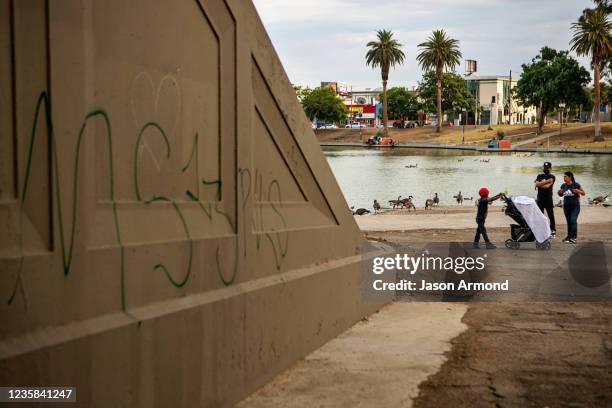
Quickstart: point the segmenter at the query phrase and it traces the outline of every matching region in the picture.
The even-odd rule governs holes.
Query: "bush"
[[[503,140],[505,136],[505,132],[502,130],[497,130],[497,139],[499,140]]]

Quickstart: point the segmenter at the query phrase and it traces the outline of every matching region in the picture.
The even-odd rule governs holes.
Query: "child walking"
[[[488,213],[488,207],[490,203],[502,197],[502,194],[499,194],[493,197],[489,197],[489,190],[483,187],[479,191],[480,198],[477,204],[478,208],[476,218],[477,227],[473,245],[474,248],[479,248],[479,243],[481,234],[485,242],[486,249],[494,249],[497,247],[492,243],[491,243],[488,237],[485,225],[486,218]]]

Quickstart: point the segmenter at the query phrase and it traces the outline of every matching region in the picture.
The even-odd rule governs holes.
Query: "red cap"
[[[489,195],[489,190],[486,188],[484,187],[479,190],[479,194],[481,197],[485,197]]]

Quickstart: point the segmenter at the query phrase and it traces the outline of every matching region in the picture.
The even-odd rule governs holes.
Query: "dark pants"
[[[578,226],[577,221],[580,211],[580,204],[572,204],[564,203],[563,209],[567,221],[568,233],[568,238],[573,239],[577,239]]]
[[[487,233],[485,226],[485,220],[480,220],[476,220],[477,225],[476,234],[474,240],[477,244],[480,240],[481,233],[485,242],[490,242]]]
[[[552,201],[548,202],[545,202],[537,201],[537,205],[544,214],[545,209],[549,219],[550,228],[552,232],[555,232],[556,230],[554,211],[554,206]]]

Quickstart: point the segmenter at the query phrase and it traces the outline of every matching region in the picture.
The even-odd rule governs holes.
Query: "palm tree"
[[[580,56],[591,56],[594,73],[595,101],[594,100],[595,118],[595,132],[594,141],[603,141],[604,139],[601,133],[600,116],[601,92],[600,85],[601,69],[600,65],[602,58],[606,58],[612,56],[612,25],[605,10],[599,8],[584,14],[577,22],[572,24],[573,36],[570,42],[571,48],[574,51]]]
[[[394,67],[397,64],[402,64],[406,56],[401,49],[402,45],[397,40],[393,39],[393,32],[389,30],[378,30],[377,35],[378,41],[372,41],[367,44],[368,50],[366,54],[366,64],[372,66],[372,68],[380,67],[383,85],[383,132],[386,137],[388,133],[387,126],[388,117],[387,112],[387,84],[390,67]]]
[[[459,41],[448,37],[444,30],[435,30],[432,34],[426,41],[418,45],[421,50],[417,58],[420,66],[426,71],[435,70],[437,81],[437,115],[438,119],[436,132],[441,133],[442,113],[442,82],[443,74],[446,69],[453,70],[460,62],[462,55],[459,49]]]

